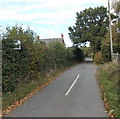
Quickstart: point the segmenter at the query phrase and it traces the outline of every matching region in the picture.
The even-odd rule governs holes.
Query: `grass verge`
[[[79,63],[76,63],[68,67],[57,70],[55,70],[45,76],[41,78],[41,77],[37,80],[32,81],[28,83],[25,83],[24,85],[24,83],[16,89],[11,93],[6,93],[2,95],[2,116],[6,115],[7,114],[18,106],[19,106],[35,94],[45,87],[60,75],[65,71],[69,69],[73,66]]]
[[[102,92],[103,99],[105,103],[105,105],[107,109],[108,113],[111,119],[112,117],[113,119],[117,117],[120,118],[119,108],[120,106],[118,102],[119,100],[118,101],[119,97],[118,98],[119,94],[118,96],[119,86],[118,81],[119,79],[118,74],[119,70],[118,65],[119,64],[113,63],[109,62],[111,63],[106,63],[102,65],[99,65],[98,67],[97,74],[97,78],[101,88]]]

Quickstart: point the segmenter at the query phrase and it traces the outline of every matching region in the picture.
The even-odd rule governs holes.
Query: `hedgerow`
[[[3,93],[10,92],[12,92],[13,91],[24,83],[28,83],[34,80],[39,80],[37,79],[42,80],[42,78],[40,79],[40,77],[45,77],[46,76],[48,72],[52,72],[55,68],[55,70],[62,68],[71,64],[75,61],[74,56],[73,50],[70,49],[65,47],[65,45],[58,42],[53,42],[49,44],[49,45],[42,42],[36,42],[35,39],[36,34],[31,30],[29,28],[25,30],[21,26],[17,26],[17,25],[11,28],[9,27],[6,28],[6,32],[3,37],[2,42],[2,53],[3,57],[2,64],[2,78],[3,76],[2,85],[2,89]],[[20,49],[16,49],[16,47],[19,47],[16,44],[17,41],[20,41]]]

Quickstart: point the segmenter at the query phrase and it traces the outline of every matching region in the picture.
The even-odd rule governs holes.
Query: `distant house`
[[[40,39],[38,35],[37,38],[37,42],[42,42],[46,44],[48,44],[52,42],[56,42],[57,41],[63,44],[66,44],[64,42],[64,38],[63,34],[61,34],[61,38],[52,38]]]

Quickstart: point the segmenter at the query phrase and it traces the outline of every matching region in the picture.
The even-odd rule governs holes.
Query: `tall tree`
[[[103,7],[105,6],[99,6],[101,7],[91,8],[91,7],[82,11],[78,13],[77,11],[76,16],[77,14],[75,26],[71,27],[68,28],[69,32],[70,31],[69,35],[71,40],[72,40],[74,44],[79,44],[87,42],[85,41],[90,41],[91,45],[93,48],[94,52],[100,51],[101,49],[101,43],[102,37],[103,39],[107,31],[109,22],[108,21],[107,8]]]

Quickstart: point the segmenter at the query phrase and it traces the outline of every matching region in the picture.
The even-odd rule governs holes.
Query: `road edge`
[[[61,70],[54,76],[49,79],[44,83],[38,87],[33,90],[29,93],[23,98],[15,102],[11,105],[5,109],[3,110],[2,111],[2,117],[3,117],[12,111],[16,108],[20,106],[28,100],[33,96],[49,85],[51,83],[66,71],[71,69],[73,67],[81,63],[76,63],[71,66],[66,67],[66,68]]]

